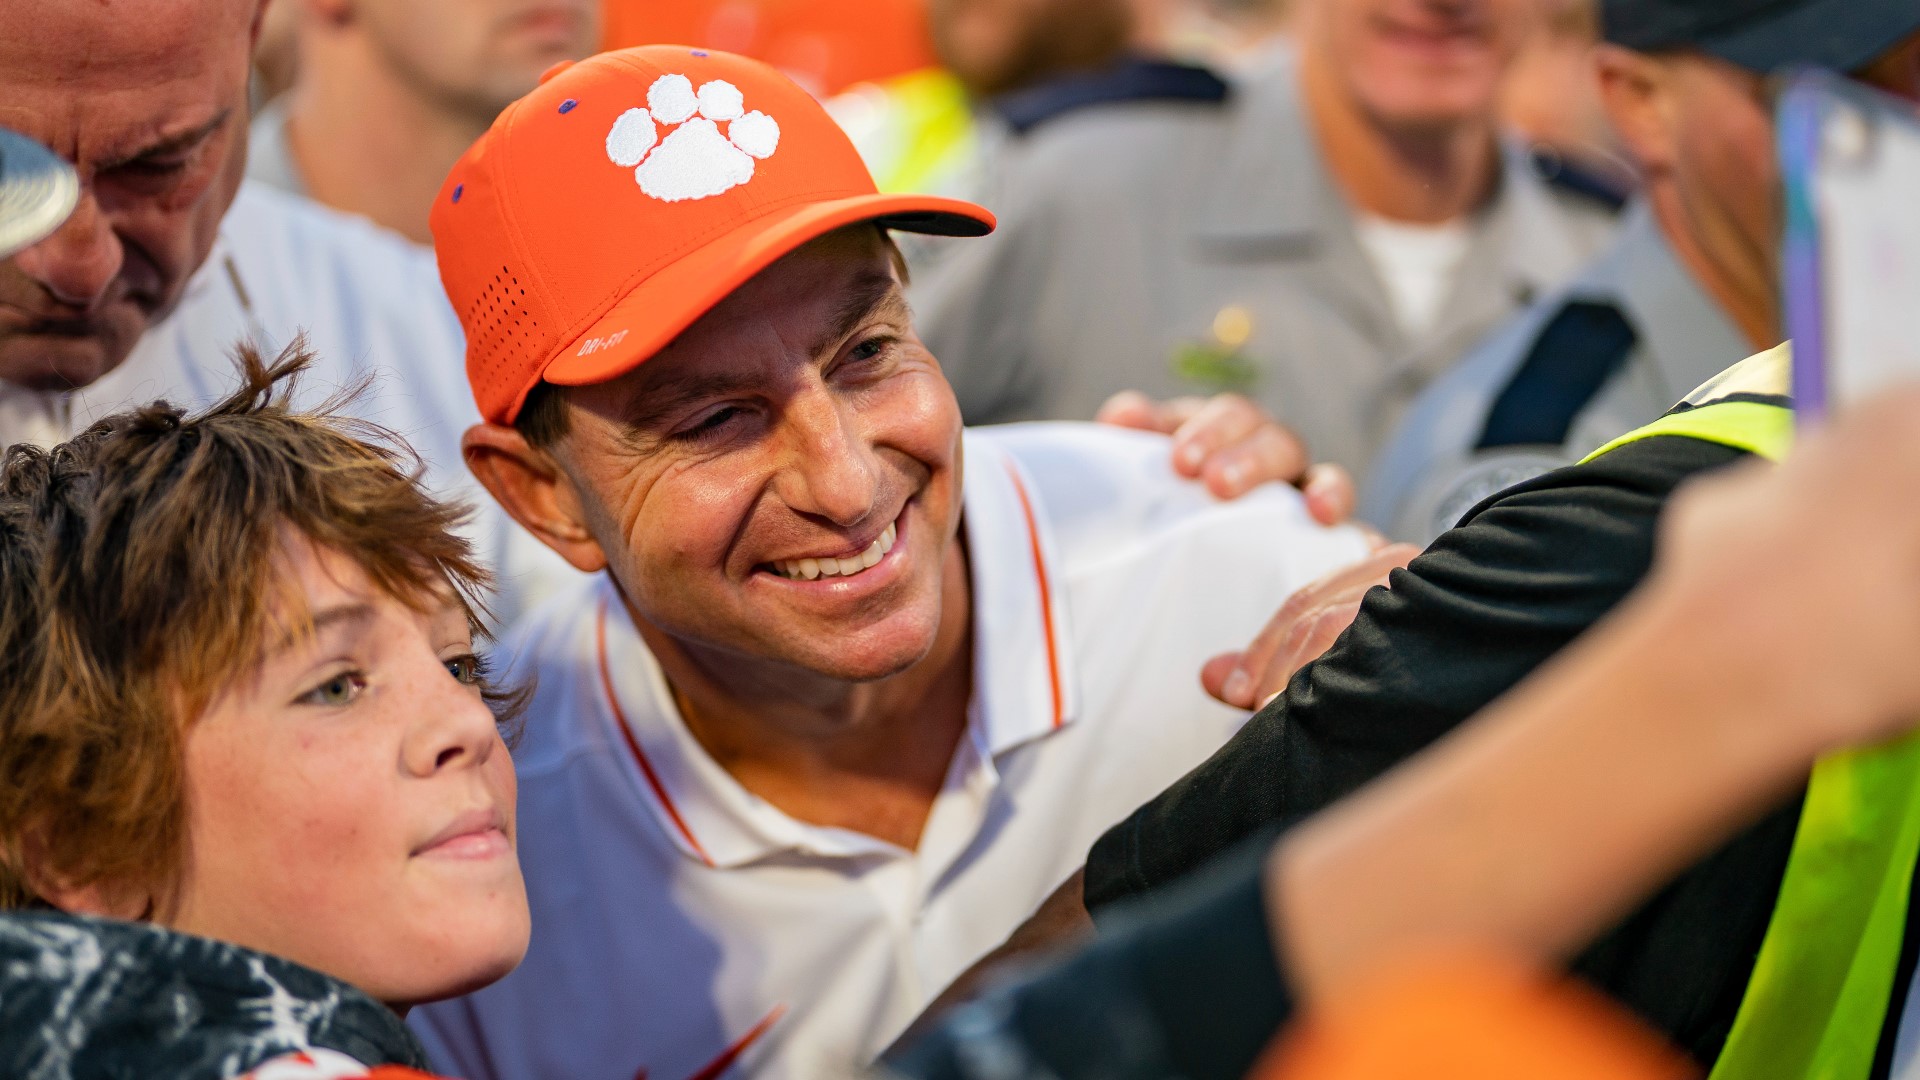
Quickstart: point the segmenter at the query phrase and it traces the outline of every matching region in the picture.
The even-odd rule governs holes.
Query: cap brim
[[[1788,66],[1812,65],[1846,73],[1856,72],[1920,30],[1920,7],[1911,0],[1816,0],[1787,8],[1774,17],[1755,20],[1733,32],[1711,37],[1698,43],[1699,49],[1763,75]]]
[[[997,222],[988,210],[964,201],[920,195],[871,194],[807,204],[759,217],[713,240],[653,274],[615,302],[606,314],[564,345],[542,374],[545,381],[560,385],[587,385],[607,381],[627,372],[657,352],[755,274],[811,240],[844,226],[868,221],[892,230],[947,236],[979,236],[991,232]]]

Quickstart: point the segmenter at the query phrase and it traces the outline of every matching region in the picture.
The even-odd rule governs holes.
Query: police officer
[[[1791,64],[1821,64],[1912,94],[1914,87],[1888,83],[1886,54],[1920,24],[1920,12],[1905,3],[1862,4],[1809,32],[1823,4],[1727,4],[1697,0],[1608,0],[1598,65],[1607,111],[1645,177],[1642,198],[1628,211],[1615,245],[1567,286],[1493,334],[1416,402],[1365,486],[1363,516],[1399,538],[1425,545],[1494,492],[1579,459],[1614,437],[1654,418],[1733,359],[1779,341],[1773,233],[1772,137],[1762,81],[1767,72]]]
[[[1132,388],[1157,396],[1237,389],[1268,405],[1325,459],[1362,470],[1415,393],[1490,329],[1571,275],[1606,241],[1613,215],[1602,203],[1543,181],[1528,154],[1498,139],[1495,90],[1537,13],[1516,0],[1409,4],[1376,0],[1308,0],[1300,12],[1297,53],[1278,53],[1212,98],[1116,102],[1037,123],[1007,147],[986,200],[1002,217],[999,235],[938,261],[917,280],[914,301],[930,346],[941,355],[971,422],[1092,415],[1112,392]]]

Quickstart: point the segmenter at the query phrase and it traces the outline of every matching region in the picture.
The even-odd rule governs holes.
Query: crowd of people
[[[0,7],[0,1073],[47,1078],[773,1078],[1366,1080],[1398,1076],[1900,1080],[1920,1076],[1920,741],[1920,388],[1894,389],[1797,435],[1781,295],[1773,76],[1813,66],[1920,103],[1920,6],[1879,0],[927,0],[925,65],[846,88],[699,40],[595,51],[632,13],[582,0],[20,0]]]

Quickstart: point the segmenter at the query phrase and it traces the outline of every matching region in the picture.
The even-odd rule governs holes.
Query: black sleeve
[[[1263,832],[1177,887],[1125,904],[1103,924],[1099,941],[1062,963],[993,990],[949,1015],[936,1029],[885,1063],[894,1074],[921,1080],[998,1080],[1005,1077],[1053,1077],[1059,1080],[1143,1080],[1244,1077],[1291,1009],[1271,943],[1262,895],[1262,869],[1273,835]]]
[[[1680,481],[1744,456],[1729,448],[1685,438],[1662,437],[1631,444],[1590,464],[1563,469],[1504,492],[1478,507],[1382,590],[1369,594],[1356,621],[1328,654],[1296,675],[1285,692],[1218,753],[1102,837],[1089,855],[1084,898],[1098,922],[1109,904],[1169,883],[1259,828],[1290,826],[1351,792],[1433,742],[1490,703],[1605,615],[1635,587],[1649,568],[1659,512]],[[1723,1042],[1771,911],[1798,814],[1798,797],[1686,874],[1583,956],[1576,969],[1652,1022],[1704,1063],[1712,1060]]]

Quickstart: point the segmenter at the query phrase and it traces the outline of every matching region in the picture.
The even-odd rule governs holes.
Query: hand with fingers
[[[1344,524],[1352,515],[1356,501],[1354,483],[1346,470],[1337,465],[1312,463],[1302,440],[1252,401],[1238,394],[1223,394],[1210,398],[1186,397],[1157,402],[1138,392],[1126,391],[1110,397],[1095,417],[1099,422],[1169,435],[1174,439],[1174,466],[1181,475],[1202,480],[1214,495],[1223,499],[1237,498],[1263,483],[1283,481],[1301,489],[1312,517],[1326,525]]]
[[[1366,559],[1328,575],[1292,594],[1246,649],[1213,657],[1202,669],[1201,680],[1208,693],[1227,704],[1246,709],[1257,709],[1283,690],[1294,673],[1323,654],[1356,618],[1365,595],[1375,586],[1387,586],[1390,572],[1404,567],[1422,551],[1411,544],[1382,544]]]

